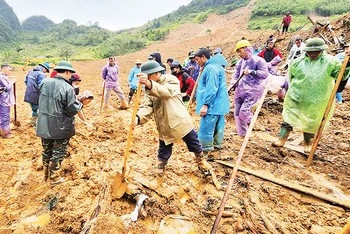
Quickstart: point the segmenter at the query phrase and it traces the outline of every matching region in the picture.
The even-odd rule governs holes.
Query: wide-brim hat
[[[74,73],[75,73],[75,69],[73,68],[72,64],[67,61],[60,61],[54,68],[54,70],[63,70],[70,71]]]
[[[139,59],[138,58],[135,62],[135,64],[142,64],[141,60]]]
[[[323,39],[319,38],[312,38],[308,40],[303,50],[303,51],[307,52],[318,51],[326,50],[328,47]]]
[[[50,70],[50,66],[48,62],[42,62],[44,63],[40,63],[39,66],[41,66],[47,69],[48,73]]]
[[[147,74],[147,75],[151,74],[165,70],[165,68],[159,65],[159,63],[155,61],[151,61],[144,63],[141,67],[141,72]]]
[[[195,58],[195,53],[191,53],[189,57],[190,58]]]

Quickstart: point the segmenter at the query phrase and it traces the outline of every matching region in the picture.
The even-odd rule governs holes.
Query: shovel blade
[[[126,191],[127,189],[127,185],[128,185],[125,179],[122,175],[121,173],[117,172],[117,174],[116,174],[113,182],[111,187],[112,195],[112,196],[114,199],[118,199],[122,197]]]

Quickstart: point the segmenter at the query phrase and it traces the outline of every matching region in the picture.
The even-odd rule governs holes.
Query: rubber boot
[[[310,133],[303,132],[304,140],[304,152],[306,153],[310,153],[312,148],[313,142],[314,134],[310,134]]]
[[[32,127],[36,127],[36,123],[37,123],[38,116],[33,116],[31,119],[31,125]]]
[[[155,173],[156,177],[150,184],[150,189],[156,190],[163,182],[163,181],[165,174],[165,169],[167,162],[163,161],[158,161],[157,169],[156,169]]]
[[[51,184],[57,184],[61,183],[65,181],[65,178],[61,177],[61,162],[56,162],[58,163],[52,162],[51,161],[50,170],[50,176]]]
[[[212,169],[212,167],[205,159],[206,155],[202,152],[200,153],[195,153],[196,159],[198,166],[199,170],[204,171],[208,171]]]
[[[272,143],[272,146],[277,147],[283,147],[288,138],[289,134],[290,134],[290,130],[286,129],[288,128],[282,127],[281,128],[280,134],[279,136],[279,140],[275,142]]]

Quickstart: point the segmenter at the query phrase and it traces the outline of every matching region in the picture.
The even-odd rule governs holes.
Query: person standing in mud
[[[9,76],[11,73],[11,66],[7,64],[2,64],[1,66],[0,77],[0,85],[2,92],[1,90],[0,97],[0,136],[3,138],[12,138],[13,136],[11,132],[10,125],[10,107],[15,104],[15,99],[13,90],[13,86],[16,81],[16,79],[10,79]]]
[[[152,181],[150,187],[155,190],[163,181],[166,166],[172,154],[173,143],[180,139],[185,142],[189,151],[194,153],[200,170],[206,174],[212,170],[212,166],[204,159],[202,148],[190,116],[182,100],[179,81],[175,76],[167,74],[162,76],[161,72],[166,70],[155,61],[150,61],[142,65],[140,74],[138,74],[139,82],[145,86],[145,96],[137,113],[136,121],[133,126],[145,124],[153,115],[156,123],[159,134],[159,139],[158,160],[156,172],[156,179]]]
[[[201,77],[198,82],[198,86],[196,92],[196,100],[197,104],[196,109],[196,113],[201,116],[199,129],[198,133],[199,139],[203,147],[203,151],[207,154],[215,149],[220,150],[222,147],[225,123],[224,115],[228,113],[230,109],[229,99],[227,91],[225,71],[222,65],[225,60],[223,61],[221,56],[214,56],[211,58],[210,52],[206,49],[201,49],[195,53],[195,59],[200,67],[203,69]]]
[[[135,63],[135,65],[131,70],[129,74],[128,81],[130,89],[128,97],[128,103],[129,105],[131,101],[133,96],[137,89],[138,83],[138,81],[137,74],[141,72],[141,64],[142,64],[141,60],[137,59]]]
[[[283,147],[288,138],[290,132],[295,128],[303,132],[304,140],[304,150],[307,154],[311,151],[314,135],[318,131],[330,97],[334,86],[334,80],[336,80],[342,65],[339,59],[324,52],[328,47],[322,38],[313,38],[308,40],[304,48],[305,54],[301,57],[294,60],[291,65],[289,74],[290,86],[285,97],[282,115],[283,115],[283,123],[282,123],[278,141],[271,144],[276,147]],[[350,69],[348,65],[343,78],[348,77]],[[334,105],[333,104],[328,120],[332,117]]]
[[[40,64],[36,67],[27,73],[25,80],[26,88],[26,89],[24,97],[24,101],[30,104],[32,111],[31,126],[34,127],[36,126],[36,122],[38,118],[38,106],[39,92],[38,87],[41,83],[46,77],[45,73],[49,73],[50,69],[50,67],[49,63],[45,62]]]
[[[261,58],[257,56],[253,55],[253,49],[249,41],[245,40],[240,40],[237,44],[235,49],[241,59],[237,62],[236,67],[236,71],[233,75],[230,83],[229,90],[232,88],[235,88],[234,100],[234,115],[236,126],[236,131],[239,136],[244,137],[246,134],[249,125],[253,117],[253,114],[251,110],[253,105],[260,99],[264,89],[264,80],[269,76],[267,65],[265,61]],[[241,80],[237,80],[242,76]]]
[[[61,165],[66,154],[70,138],[75,134],[74,116],[81,110],[83,105],[78,101],[74,92],[74,89],[69,82],[69,79],[75,71],[72,65],[66,61],[60,61],[54,69],[57,73],[57,75],[50,79],[44,79],[39,88],[40,95],[39,98],[39,112],[36,130],[36,135],[41,137],[43,149],[42,157],[44,169],[44,180],[46,181],[50,178],[52,184],[62,183],[64,179],[60,174]]]
[[[125,96],[119,84],[119,69],[118,65],[117,65],[114,57],[109,57],[108,60],[108,64],[103,67],[102,72],[102,77],[105,83],[105,90],[104,101],[105,107],[108,107],[108,103],[110,96],[111,91],[114,91],[117,95],[121,103],[121,105],[120,109],[125,111],[128,107],[127,100],[126,102]]]
[[[289,11],[288,11],[284,17],[282,21],[282,34],[284,33],[285,35],[288,31],[288,29],[290,24],[292,20],[292,18]]]

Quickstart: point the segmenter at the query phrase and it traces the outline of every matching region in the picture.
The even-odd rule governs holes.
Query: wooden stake
[[[220,222],[221,217],[222,215],[232,187],[238,170],[239,165],[243,156],[245,149],[249,140],[250,135],[253,129],[259,113],[272,80],[273,79],[269,79],[266,85],[263,93],[253,117],[248,130],[246,134],[240,150],[239,153],[237,161],[236,159],[235,167],[234,167],[228,184],[225,190],[224,196],[223,196],[218,213],[216,217],[216,219],[211,231],[211,234],[215,234]]]
[[[313,157],[317,147],[324,128],[328,118],[329,113],[334,102],[334,99],[338,88],[344,74],[347,65],[349,61],[349,54],[345,54],[345,57],[342,66],[335,84],[333,89],[327,106],[324,115],[317,133],[308,158],[306,164],[307,167],[310,166],[313,160]]]

